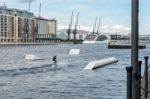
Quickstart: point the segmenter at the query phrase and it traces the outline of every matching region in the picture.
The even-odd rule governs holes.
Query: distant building
[[[3,43],[8,43],[25,42],[33,42],[35,38],[36,34],[35,30],[36,26],[36,21],[34,16],[33,13],[23,10],[15,9],[9,9],[5,6],[1,6],[0,9],[0,42]]]
[[[39,43],[40,39],[41,38],[45,38],[49,41],[47,42],[51,42],[51,38],[52,40],[56,39],[57,27],[57,21],[54,19],[49,20],[49,19],[40,18],[36,18],[33,13],[29,12],[25,10],[13,9],[9,9],[5,6],[0,6],[0,43],[16,43],[33,42],[37,42],[37,38]],[[54,39],[53,38],[54,36]]]
[[[36,18],[38,29],[38,37],[42,38],[46,38],[55,37],[57,32],[57,21],[54,19],[49,20],[49,19],[40,18]]]

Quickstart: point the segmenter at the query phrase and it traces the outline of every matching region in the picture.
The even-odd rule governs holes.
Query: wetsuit
[[[56,57],[55,55],[53,58],[54,63],[55,62],[56,63],[57,62]]]

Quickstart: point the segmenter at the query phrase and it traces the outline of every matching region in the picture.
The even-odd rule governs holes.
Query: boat
[[[89,36],[88,34],[83,42],[84,44],[88,44],[99,43],[108,43],[110,40],[110,36],[106,34],[89,34]]]
[[[131,38],[130,40],[131,37],[128,35],[123,35],[109,34],[91,34],[87,35],[84,41],[83,42],[83,43],[87,43],[91,44],[96,43],[108,43],[106,44],[111,43],[120,43],[118,42],[123,43],[127,43],[131,42]],[[139,43],[142,44],[150,43],[150,35],[139,35]]]
[[[83,44],[87,44],[100,43],[108,43],[110,40],[110,36],[108,34],[104,34],[100,33],[99,29],[100,31],[100,17],[99,20],[99,24],[97,28],[97,32],[95,32],[96,26],[97,17],[96,16],[95,23],[93,28],[93,32],[87,35],[84,41],[83,40]]]

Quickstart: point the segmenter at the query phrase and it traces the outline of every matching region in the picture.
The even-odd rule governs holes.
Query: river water
[[[90,45],[86,44],[69,45],[65,44],[59,45],[41,45],[19,46],[0,46],[0,99],[126,99],[126,72],[125,67],[130,65],[130,56],[131,51],[128,49],[107,49],[107,45],[101,44],[94,44]],[[102,58],[115,57],[119,60],[119,62],[94,70],[84,70],[84,68],[90,61],[104,59]],[[33,61],[25,60],[25,54],[33,54],[46,59],[43,60]],[[147,45],[147,48],[143,50],[140,50],[140,54],[139,58],[144,62],[144,56],[150,55],[150,45]],[[70,49],[80,49],[80,54],[75,56],[69,55]],[[58,61],[57,66],[52,64],[52,57],[57,54],[57,59]]]

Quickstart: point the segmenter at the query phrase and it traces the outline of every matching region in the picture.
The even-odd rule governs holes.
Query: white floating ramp
[[[69,53],[69,55],[79,55],[80,51],[80,49],[71,49]]]
[[[42,60],[45,59],[32,54],[26,54],[25,57],[26,60]]]
[[[90,62],[84,69],[90,69],[90,70],[102,67],[103,66],[108,65],[119,61],[115,58],[113,57],[109,57],[111,58],[108,58],[100,60]]]

